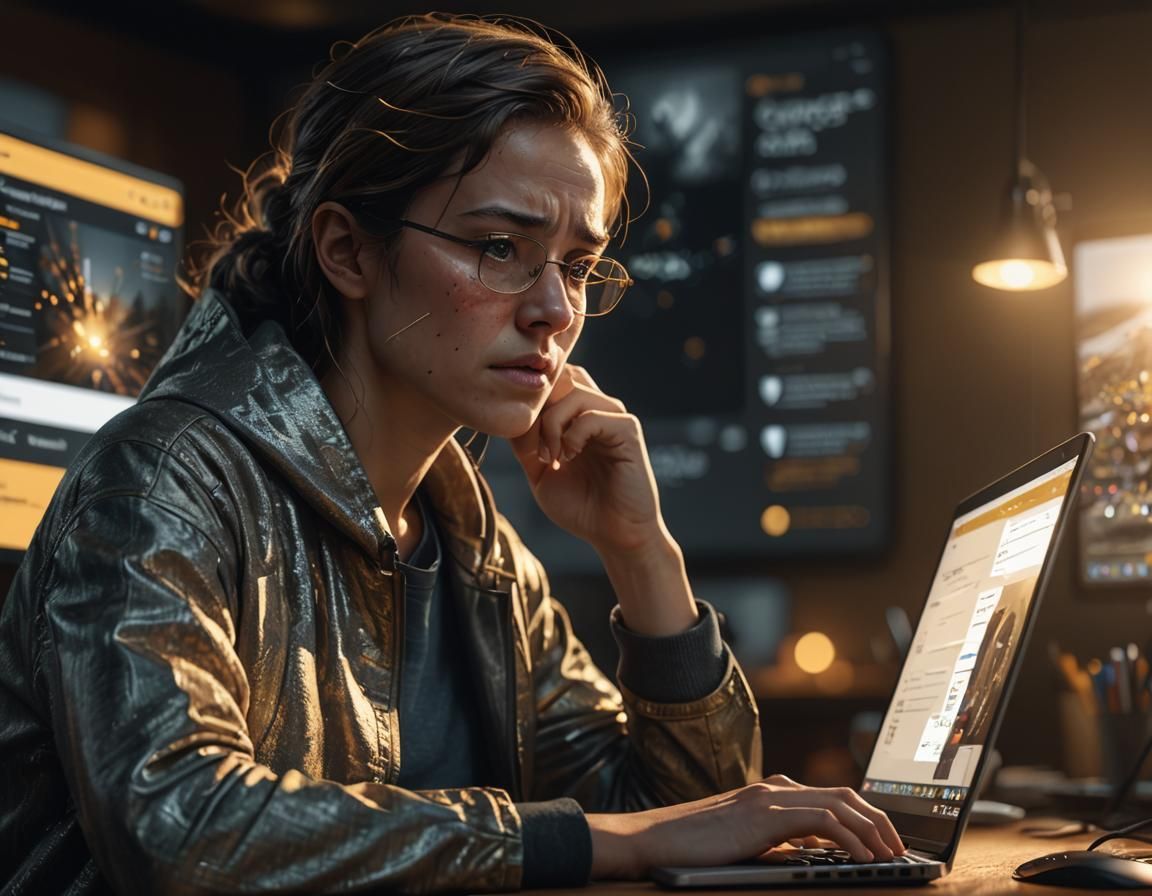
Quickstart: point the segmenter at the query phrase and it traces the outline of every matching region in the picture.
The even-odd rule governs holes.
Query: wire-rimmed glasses
[[[555,264],[563,272],[569,300],[575,312],[586,317],[605,316],[618,305],[624,293],[634,282],[623,265],[612,259],[592,254],[567,261],[548,258],[546,246],[534,238],[510,232],[492,232],[479,239],[468,239],[405,219],[391,219],[391,226],[411,228],[479,251],[477,274],[479,281],[491,291],[502,294],[518,294],[530,289],[539,279],[548,264]],[[345,205],[359,204],[345,201]]]

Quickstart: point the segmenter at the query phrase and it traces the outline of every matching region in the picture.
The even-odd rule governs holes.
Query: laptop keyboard
[[[870,864],[856,862],[846,850],[832,848],[811,848],[805,849],[776,850],[759,859],[760,863],[800,866],[862,864]],[[923,861],[906,854],[883,862],[883,864],[918,864]]]

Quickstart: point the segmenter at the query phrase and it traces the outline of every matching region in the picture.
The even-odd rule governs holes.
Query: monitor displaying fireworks
[[[63,235],[50,223],[39,256],[43,286],[34,305],[38,334],[38,358],[31,375],[57,382],[130,396],[137,395],[170,339],[172,301],[169,296],[173,281],[165,257],[150,251],[146,242],[135,255],[123,251],[124,237],[69,220]],[[105,251],[110,241],[120,244],[116,253]],[[131,259],[127,267],[121,261]]]

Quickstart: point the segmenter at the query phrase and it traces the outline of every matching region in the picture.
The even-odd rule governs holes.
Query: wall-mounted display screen
[[[755,558],[873,551],[885,545],[889,529],[888,410],[888,240],[885,142],[887,103],[884,45],[872,32],[804,37],[737,48],[699,48],[604,66],[613,89],[627,96],[648,188],[635,174],[628,192],[633,213],[648,208],[610,253],[623,262],[637,282],[611,316],[588,321],[573,360],[587,367],[602,389],[620,397],[644,425],[667,523],[675,536],[694,557]],[[509,452],[496,451],[486,467],[502,509],[525,531],[530,545],[557,569],[585,568],[595,561],[590,552],[544,526]]]
[[[91,433],[132,402],[178,328],[187,307],[174,277],[182,246],[183,202],[180,184],[173,179],[0,125],[0,554],[13,560],[26,546],[65,469]]]
[[[1151,233],[1085,241],[1075,247],[1074,256],[1079,408],[1081,428],[1096,434],[1096,450],[1084,477],[1079,508],[1079,561],[1081,581],[1092,586],[1117,587],[1152,580],[1152,237]]]

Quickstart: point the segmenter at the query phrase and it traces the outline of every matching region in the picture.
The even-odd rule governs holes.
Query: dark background
[[[612,75],[612,60],[648,50],[711,48],[805,31],[862,26],[879,28],[890,42],[892,58],[891,242],[893,526],[890,548],[875,559],[743,563],[729,572],[790,593],[793,631],[825,630],[850,661],[870,665],[887,638],[883,608],[895,605],[917,616],[955,501],[1076,430],[1071,279],[1048,291],[1012,295],[975,285],[968,272],[992,234],[1011,163],[1013,128],[1013,8],[1006,3],[645,0],[627,3],[592,0],[580,4],[500,3],[500,10],[536,17],[567,32]],[[201,236],[224,192],[234,198],[240,181],[228,166],[243,168],[267,146],[267,129],[292,86],[306,80],[334,39],[351,38],[415,7],[344,0],[276,0],[243,4],[220,0],[159,3],[0,2],[0,79],[45,91],[63,101],[63,137],[180,178],[188,192],[186,238]],[[1076,240],[1146,230],[1152,217],[1152,0],[1034,0],[1028,36],[1028,153],[1075,206],[1060,216],[1066,254]],[[1056,678],[1046,655],[1051,640],[1085,658],[1132,639],[1143,641],[1152,628],[1148,598],[1136,592],[1123,599],[1097,596],[1076,583],[1071,538],[1060,556],[999,744],[1008,762],[1060,764]],[[843,765],[824,748],[840,748],[852,712],[883,706],[897,670],[891,665],[839,695],[816,699],[810,689],[772,690],[762,706],[770,767],[812,779],[844,777]],[[600,663],[614,663],[605,618],[611,599],[603,580],[591,576],[554,582]],[[723,583],[727,570],[709,567],[704,580]],[[0,566],[0,594],[6,591],[13,569]]]

